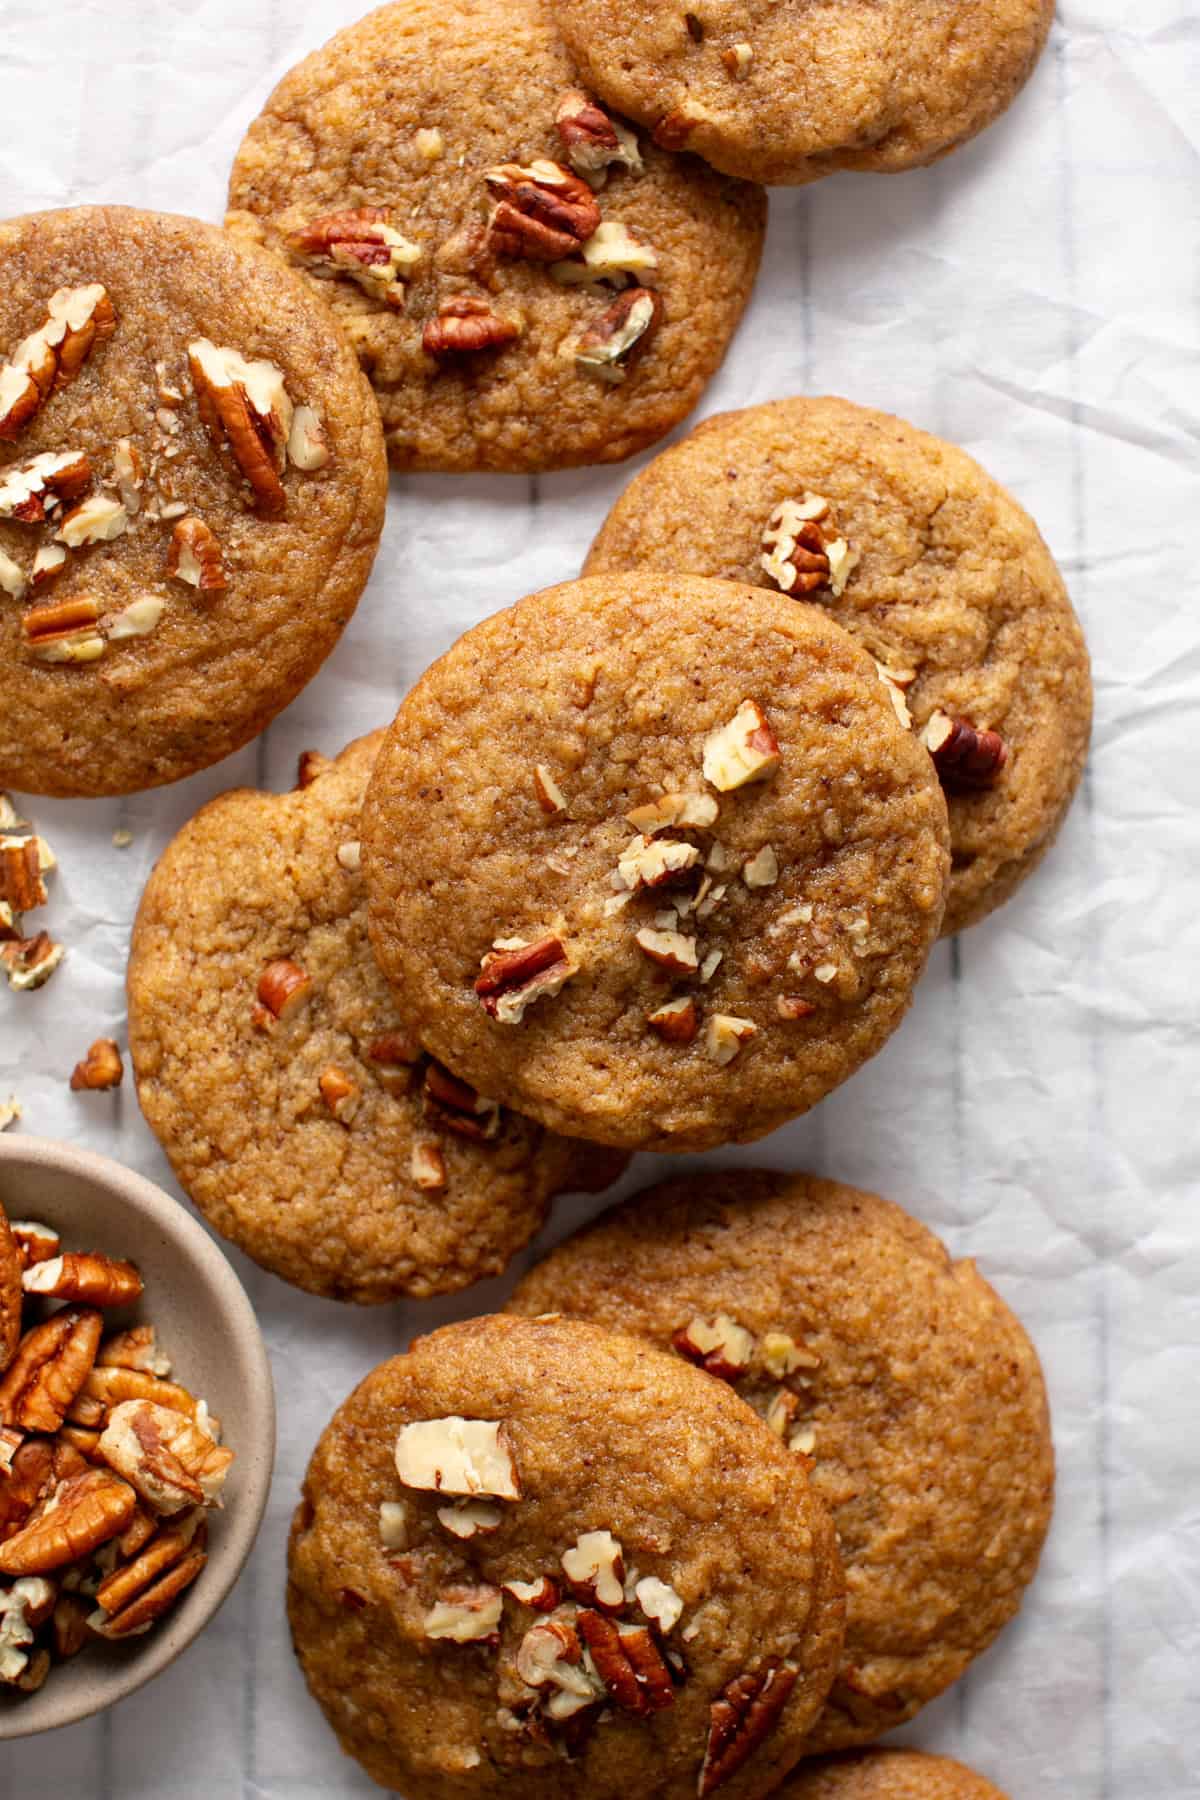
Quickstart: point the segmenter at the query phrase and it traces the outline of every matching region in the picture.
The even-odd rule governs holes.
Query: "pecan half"
[[[498,1104],[482,1097],[473,1087],[454,1076],[440,1064],[431,1060],[426,1069],[423,1089],[426,1116],[453,1133],[477,1141],[485,1141],[495,1137],[499,1131],[501,1115]]]
[[[113,1408],[98,1446],[99,1454],[157,1514],[172,1515],[191,1505],[216,1505],[234,1455],[180,1413],[149,1401],[128,1401]]]
[[[601,213],[588,182],[553,161],[539,160],[528,166],[510,163],[493,166],[485,172],[485,181],[496,202],[488,219],[487,242],[493,254],[504,257],[552,262],[573,254],[601,224]]]
[[[0,1386],[0,1423],[31,1431],[56,1432],[92,1369],[102,1332],[102,1315],[88,1307],[68,1307],[27,1331]]]
[[[42,876],[42,860],[38,838],[30,837],[0,839],[0,896],[15,912],[23,913],[44,904],[49,896]]]
[[[184,1388],[173,1382],[161,1379],[139,1367],[108,1364],[98,1358],[81,1391],[81,1399],[98,1402],[102,1409],[102,1417],[106,1418],[110,1410],[125,1402],[146,1401],[181,1414],[188,1419],[197,1419],[200,1403]],[[69,1417],[76,1418],[77,1407],[73,1405]],[[99,1422],[89,1419],[79,1419],[83,1423]]]
[[[52,393],[72,382],[96,342],[111,336],[116,327],[116,315],[104,286],[97,283],[75,288],[60,288],[49,299],[45,323],[19,345],[9,361],[0,367],[0,440],[12,440],[29,423]]]
[[[789,1664],[769,1664],[763,1672],[742,1674],[726,1686],[720,1698],[712,1703],[710,1730],[697,1790],[702,1800],[730,1779],[744,1764],[775,1727],[797,1680],[798,1670]]]
[[[388,208],[362,207],[319,217],[289,236],[288,243],[315,276],[329,278],[348,276],[372,297],[400,310],[405,306],[404,279],[421,258],[421,250],[390,225]]]
[[[129,1262],[112,1259],[100,1253],[68,1253],[34,1264],[21,1276],[24,1293],[83,1303],[97,1307],[126,1305],[139,1298],[143,1290],[143,1282],[136,1268]]]
[[[575,341],[574,356],[576,369],[615,385],[624,382],[630,364],[644,350],[663,318],[663,304],[658,294],[644,287],[633,287],[618,296]]]
[[[0,1544],[21,1528],[39,1501],[54,1481],[54,1456],[52,1443],[47,1438],[30,1438],[21,1442],[12,1455],[8,1468],[0,1478]]]
[[[131,1561],[115,1569],[99,1586],[96,1597],[101,1616],[92,1615],[91,1628],[107,1639],[116,1639],[140,1632],[162,1615],[183,1590],[194,1581],[207,1561],[205,1550],[207,1531],[203,1510],[198,1508],[184,1515],[178,1522],[155,1531],[151,1520],[151,1535]]]
[[[156,1329],[153,1324],[142,1324],[114,1334],[103,1342],[97,1356],[95,1368],[120,1368],[137,1371],[159,1378],[167,1378],[171,1372],[171,1363],[158,1349]]]
[[[515,320],[497,315],[486,301],[469,295],[455,295],[441,301],[435,316],[426,322],[422,337],[424,351],[436,357],[454,356],[501,348],[521,336],[521,324]]]
[[[51,1634],[54,1651],[59,1660],[68,1660],[82,1650],[90,1635],[88,1624],[89,1607],[83,1599],[72,1593],[61,1593],[56,1600],[51,1622]]]
[[[22,629],[26,645],[36,658],[54,661],[82,661],[95,660],[104,653],[104,639],[98,630],[99,610],[95,602],[88,597],[79,597],[58,603],[32,607],[22,617]]]
[[[227,442],[240,469],[253,491],[255,509],[268,519],[282,517],[286,511],[286,497],[281,478],[286,464],[286,450],[294,409],[281,371],[267,360],[247,360],[238,352],[200,337],[186,346],[200,417],[217,449]]]
[[[610,167],[623,166],[633,174],[641,174],[643,165],[635,133],[615,121],[581,90],[573,88],[562,95],[556,113],[555,124],[571,167],[597,189],[605,185]]]
[[[58,1233],[36,1220],[10,1221],[10,1229],[20,1251],[23,1268],[59,1254],[61,1243]]]
[[[228,587],[219,540],[204,521],[193,515],[188,515],[175,523],[168,550],[167,565],[168,575],[203,592],[221,591]]]
[[[649,1630],[643,1626],[618,1624],[596,1611],[584,1609],[577,1616],[576,1625],[590,1652],[594,1666],[609,1695],[618,1708],[637,1716],[667,1708],[674,1704],[674,1690],[670,1672]]]
[[[123,1078],[123,1064],[120,1051],[115,1041],[109,1038],[101,1038],[92,1043],[85,1056],[73,1069],[69,1084],[72,1091],[91,1090],[108,1090],[119,1086]]]
[[[567,980],[579,972],[557,935],[547,935],[520,948],[489,953],[483,960],[474,988],[485,1011],[500,1023],[519,1024],[527,1008],[541,998],[557,995]]]
[[[929,751],[943,787],[950,791],[985,789],[993,785],[1008,761],[1008,747],[998,733],[989,729],[976,729],[966,718],[954,718],[937,709],[921,732],[921,741]]]
[[[105,1469],[90,1469],[63,1482],[54,1491],[52,1508],[42,1509],[0,1547],[0,1572],[17,1575],[40,1574],[83,1558],[122,1532],[136,1508],[136,1498],[130,1485]]]
[[[24,523],[40,523],[61,504],[71,504],[80,498],[91,484],[92,472],[88,457],[82,452],[68,451],[59,453],[43,452],[23,463],[7,468],[0,479],[0,516]]]

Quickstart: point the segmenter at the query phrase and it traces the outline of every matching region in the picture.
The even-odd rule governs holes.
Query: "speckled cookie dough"
[[[571,583],[532,596],[470,631],[419,681],[399,711],[369,788],[362,827],[373,943],[401,1010],[431,1049],[482,1090],[566,1133],[629,1148],[688,1149],[757,1137],[818,1101],[879,1048],[901,1019],[940,923],[949,863],[944,802],[927,753],[899,724],[869,657],[820,611],[760,590],[685,576],[631,575]]]
[[[519,1287],[509,1305],[523,1314],[555,1309],[645,1337],[715,1374],[751,1404],[809,1469],[811,1484],[833,1513],[846,1573],[847,1619],[842,1666],[806,1750],[828,1751],[865,1743],[910,1718],[958,1677],[1015,1614],[1036,1568],[1052,1511],[1054,1466],[1045,1389],[1036,1353],[1021,1325],[969,1261],[952,1262],[941,1242],[896,1206],[869,1193],[805,1176],[730,1169],[678,1180],[644,1192],[555,1250]]]
[[[301,789],[282,796],[242,790],[207,804],[168,847],[147,884],[136,921],[128,975],[130,1049],[142,1108],[184,1188],[216,1229],[273,1272],[308,1291],[343,1300],[378,1302],[455,1290],[499,1271],[541,1225],[551,1195],[570,1188],[602,1189],[621,1170],[620,1156],[566,1141],[490,1103],[427,1056],[397,1022],[389,991],[369,952],[357,822],[363,790],[383,734],[352,743],[336,760],[306,755]]]
[[[22,1259],[20,1251],[11,1231],[4,1209],[0,1204],[0,1374],[6,1369],[14,1354],[21,1334],[22,1292]]]
[[[666,147],[696,152],[730,174],[768,183],[799,184],[842,169],[897,171],[934,161],[978,133],[1009,106],[1035,67],[1053,17],[1053,0],[974,0],[967,6],[932,0],[697,0],[688,7],[665,0],[646,0],[614,10],[606,0],[552,0],[552,9],[578,67],[599,96],[642,124]]]
[[[753,581],[821,606],[875,657],[899,716],[930,749],[947,792],[954,869],[943,928],[947,934],[979,921],[1010,896],[1051,846],[1081,779],[1090,734],[1092,695],[1087,647],[1059,573],[1032,519],[966,453],[891,416],[835,399],[795,398],[714,417],[654,461],[623,493],[596,539],[584,573],[598,574],[636,567]]]
[[[872,1750],[804,1763],[777,1792],[777,1800],[1007,1800],[997,1786],[955,1760],[911,1750]]]
[[[289,1618],[304,1675],[344,1747],[382,1785],[416,1800],[519,1794],[526,1800],[625,1800],[636,1793],[662,1800],[760,1800],[795,1763],[837,1664],[842,1625],[841,1577],[829,1515],[811,1497],[802,1466],[729,1391],[648,1345],[576,1321],[482,1318],[443,1328],[372,1372],[337,1412],[312,1457],[290,1539]]]
[[[386,467],[377,409],[335,323],[294,274],[260,251],[194,220],[113,206],[28,215],[0,226],[0,785],[57,795],[118,794],[173,781],[228,755],[258,733],[318,670],[351,615],[369,573],[383,524]]]
[[[754,283],[765,229],[766,203],[761,189],[717,175],[702,162],[661,151],[583,93],[542,0],[407,0],[372,13],[310,56],[283,79],[245,138],[232,171],[227,226],[240,238],[260,242],[306,274],[343,324],[380,401],[391,462],[400,469],[530,471],[619,460],[654,442],[686,417],[722,358]]]

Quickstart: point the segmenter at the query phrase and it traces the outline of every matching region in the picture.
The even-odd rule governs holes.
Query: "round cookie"
[[[509,1307],[524,1314],[554,1308],[641,1335],[721,1374],[811,1466],[810,1481],[833,1514],[846,1573],[847,1619],[842,1667],[806,1749],[825,1752],[866,1742],[910,1718],[964,1672],[1016,1612],[1036,1568],[1051,1515],[1054,1469],[1046,1396],[1036,1352],[1018,1321],[968,1261],[952,1262],[941,1242],[894,1204],[845,1186],[804,1176],[728,1169],[669,1182],[638,1195],[552,1252],[518,1287]]]
[[[372,1372],[338,1411],[313,1454],[290,1539],[289,1617],[307,1683],[346,1749],[380,1783],[415,1800],[521,1793],[522,1800],[622,1800],[631,1793],[682,1800],[719,1791],[730,1800],[755,1800],[773,1790],[796,1760],[837,1664],[842,1628],[842,1581],[829,1516],[813,1501],[801,1467],[733,1395],[650,1346],[575,1321],[481,1318],[443,1328]]]
[[[626,1148],[691,1149],[759,1136],[814,1104],[879,1048],[901,1019],[939,926],[948,868],[944,803],[927,754],[898,723],[869,658],[820,612],[759,590],[685,576],[633,575],[570,583],[533,595],[470,631],[424,675],[401,707],[369,787],[362,828],[373,943],[401,1010],[431,1050],[478,1087],[557,1130]]]
[[[953,1759],[907,1750],[873,1750],[806,1763],[777,1791],[779,1800],[1007,1800],[995,1785]]]
[[[4,1208],[0,1204],[0,1375],[7,1368],[16,1350],[21,1334],[22,1307],[23,1303],[22,1274],[23,1263],[19,1248],[12,1234]]]
[[[1053,19],[1053,0],[978,0],[970,6],[948,6],[941,0],[704,0],[686,12],[660,0],[613,12],[603,0],[553,0],[554,15],[585,79],[604,100],[652,130],[657,141],[673,149],[693,150],[727,173],[772,184],[801,184],[841,169],[893,172],[933,162],[982,130],[1007,108],[1033,70]]]
[[[383,523],[387,471],[376,407],[333,319],[276,260],[194,220],[116,207],[84,207],[0,223],[0,663],[0,784],[53,795],[114,795],[176,780],[233,752],[260,731],[311,679],[339,637],[367,580]]]
[[[795,398],[714,417],[654,461],[623,493],[596,539],[584,573],[609,574],[636,566],[757,582],[776,590],[799,579],[799,597],[821,605],[894,675],[897,711],[935,745],[950,812],[953,871],[943,930],[947,934],[977,922],[1010,896],[1051,845],[1081,778],[1090,733],[1092,698],[1087,648],[1060,575],[1032,519],[964,452],[888,415],[835,399]],[[829,502],[824,518],[799,520],[776,512],[787,501],[810,513]],[[813,549],[798,541],[799,562],[787,555],[797,521]],[[969,723],[972,733],[950,732],[946,721]]]
[[[308,785],[282,796],[242,790],[207,804],[168,846],[147,884],[135,923],[128,975],[130,1050],[142,1108],[184,1188],[213,1226],[273,1273],[316,1294],[367,1303],[455,1290],[500,1270],[541,1225],[551,1195],[568,1188],[600,1189],[618,1174],[623,1159],[548,1135],[537,1125],[480,1101],[399,1031],[391,998],[370,953],[357,848],[360,801],[382,732],[352,743],[335,761],[305,757]]]
[[[767,205],[762,191],[645,143],[583,95],[543,0],[407,0],[374,12],[338,35],[284,77],[246,137],[232,169],[227,227],[306,270],[347,331],[380,401],[391,462],[400,469],[534,471],[623,459],[665,435],[689,413],[720,362],[750,293],[762,249]]]

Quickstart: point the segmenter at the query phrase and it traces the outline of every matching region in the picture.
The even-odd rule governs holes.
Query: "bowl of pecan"
[[[0,1740],[30,1735],[76,1721],[115,1703],[157,1675],[204,1629],[234,1585],[255,1541],[266,1503],[274,1454],[274,1396],[266,1350],[249,1300],[221,1250],[183,1208],[146,1179],[101,1156],[71,1146],[26,1137],[0,1138]]]

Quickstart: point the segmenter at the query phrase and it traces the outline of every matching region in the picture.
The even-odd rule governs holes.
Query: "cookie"
[[[646,1337],[717,1374],[755,1407],[811,1469],[811,1483],[833,1513],[846,1572],[847,1616],[843,1665],[806,1749],[825,1751],[861,1744],[910,1718],[962,1674],[1016,1612],[1036,1568],[1052,1511],[1053,1457],[1045,1390],[1036,1353],[1020,1324],[969,1261],[952,1262],[941,1242],[898,1207],[869,1193],[805,1176],[730,1169],[669,1182],[644,1192],[555,1250],[518,1288],[510,1305],[523,1314],[554,1308]]]
[[[899,714],[931,748],[948,796],[954,871],[943,929],[947,934],[977,922],[1010,896],[1050,848],[1080,781],[1090,733],[1092,697],[1087,648],[1061,578],[1034,522],[966,453],[897,419],[838,399],[795,398],[715,417],[653,462],[623,493],[598,535],[584,572],[610,574],[637,566],[753,581],[821,605],[878,660]]]
[[[757,1137],[813,1105],[879,1048],[901,1019],[940,923],[948,865],[944,802],[928,756],[898,722],[869,658],[820,612],[756,589],[684,576],[636,574],[571,583],[532,596],[467,633],[419,682],[401,707],[371,781],[362,827],[373,943],[402,1012],[430,1049],[483,1091],[565,1133],[626,1148],[691,1149]]]
[[[23,1299],[22,1280],[23,1260],[10,1228],[4,1209],[0,1204],[0,1375],[6,1369],[14,1354],[21,1335],[21,1320]]]
[[[778,1800],[1007,1800],[998,1787],[955,1760],[910,1750],[870,1751],[805,1763],[778,1791]]]
[[[686,417],[720,362],[752,288],[766,230],[763,192],[654,147],[582,92],[543,0],[407,0],[372,12],[286,74],[246,137],[232,169],[227,227],[303,270],[342,322],[378,395],[392,464],[399,469],[533,471],[620,460],[656,441]]]
[[[305,1679],[345,1748],[381,1784],[416,1800],[520,1794],[523,1800],[624,1800],[629,1793],[684,1800],[719,1792],[733,1800],[766,1796],[795,1762],[838,1662],[842,1619],[842,1583],[829,1516],[813,1500],[801,1466],[733,1395],[657,1349],[577,1321],[480,1318],[442,1328],[368,1375],[333,1418],[312,1457],[290,1539],[289,1617]]]
[[[0,785],[53,795],[114,795],[173,781],[215,762],[248,742],[301,690],[334,646],[367,580],[383,523],[387,471],[376,407],[337,326],[300,279],[266,255],[192,219],[107,206],[31,215],[0,225],[0,705]]]
[[[706,0],[687,11],[661,0],[613,12],[604,0],[552,0],[555,18],[584,79],[602,99],[653,131],[656,140],[672,149],[693,151],[732,175],[769,183],[802,184],[841,169],[893,172],[933,162],[984,129],[1010,105],[1037,63],[1053,17],[1053,0],[986,0],[965,7],[936,0],[724,0]]]
[[[569,1142],[487,1102],[428,1058],[398,1025],[387,987],[370,956],[357,838],[362,793],[381,738],[378,733],[353,743],[335,760],[305,757],[306,786],[282,796],[242,790],[207,804],[169,845],[147,884],[136,920],[128,972],[130,1048],[141,1107],[183,1186],[214,1227],[265,1267],[301,1288],[333,1298],[371,1303],[451,1291],[499,1271],[541,1225],[551,1195],[568,1187],[599,1189],[618,1174],[623,1159]]]

